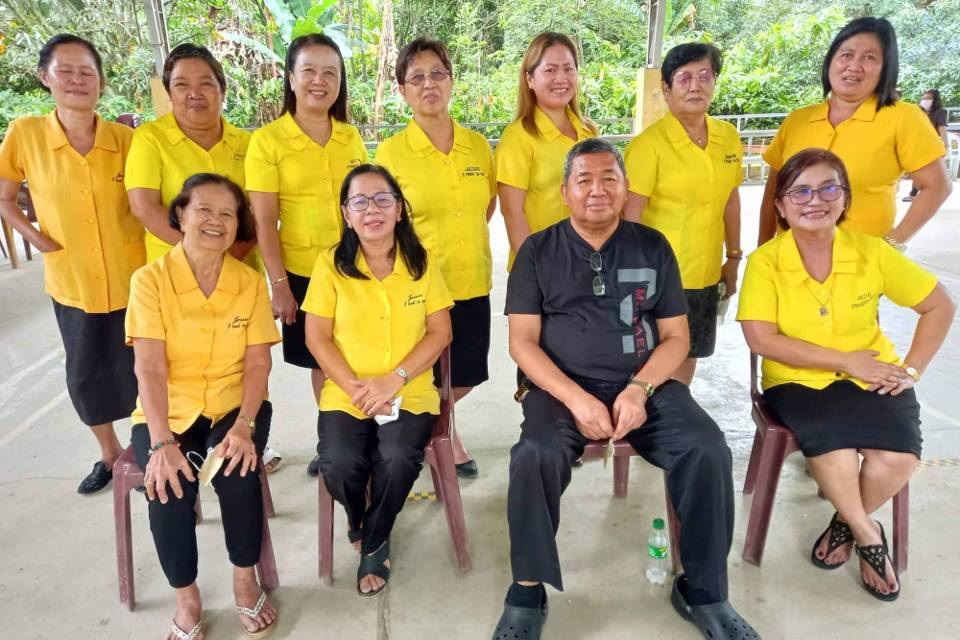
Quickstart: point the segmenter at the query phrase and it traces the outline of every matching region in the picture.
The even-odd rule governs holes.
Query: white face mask
[[[923,98],[919,103],[919,106],[926,111],[929,111],[932,105],[932,99],[927,98]]]

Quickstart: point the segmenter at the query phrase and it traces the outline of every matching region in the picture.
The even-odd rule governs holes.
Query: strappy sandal
[[[383,591],[389,582],[390,570],[383,562],[390,560],[390,541],[386,540],[373,554],[365,554],[361,553],[361,559],[357,574],[357,593],[363,597],[371,597],[376,595]],[[380,578],[385,582],[378,588],[369,592],[362,591],[360,584],[362,579],[368,575],[373,575]]]
[[[854,541],[852,532],[848,524],[839,520],[837,511],[833,515],[827,528],[817,539],[811,551],[811,561],[816,567],[826,570],[834,570],[844,565],[846,561],[830,564],[819,558],[816,553],[822,542],[825,536],[829,536],[829,542],[827,550],[824,556],[826,558],[837,549],[844,545]]]
[[[855,545],[855,551],[860,558],[866,561],[873,571],[887,584],[886,562],[890,560],[887,542],[882,524],[878,522],[882,543],[873,545]],[[895,566],[891,560],[890,564],[897,582],[897,591],[885,594],[875,589],[866,582],[861,582],[864,588],[877,599],[888,602],[896,601],[900,594],[900,582]]]
[[[194,640],[202,631],[202,622],[198,621],[196,625],[188,632],[184,631],[176,624],[175,620],[171,619],[170,626],[170,633],[178,640]]]
[[[267,595],[263,590],[255,606],[251,609],[237,605],[235,610],[240,614],[246,616],[255,621],[260,614],[266,601]],[[250,631],[245,625],[241,624],[241,628],[246,635],[251,638],[262,638],[272,632],[276,624],[277,619],[276,616],[272,622],[256,631]]]

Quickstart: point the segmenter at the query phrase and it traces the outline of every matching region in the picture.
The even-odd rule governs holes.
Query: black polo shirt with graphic
[[[508,280],[505,314],[535,314],[541,316],[540,346],[560,369],[570,377],[622,383],[642,367],[659,341],[656,320],[684,315],[688,311],[675,256],[666,238],[659,232],[643,225],[621,220],[615,232],[599,250],[604,293],[595,296],[593,281],[597,274],[591,265],[592,247],[575,231],[568,218],[528,237],[519,250]]]

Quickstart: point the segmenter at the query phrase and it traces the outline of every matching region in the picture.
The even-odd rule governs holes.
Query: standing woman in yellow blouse
[[[935,214],[952,190],[942,158],[947,151],[920,107],[896,99],[895,94],[899,70],[896,34],[891,24],[884,18],[862,17],[849,22],[835,37],[824,59],[821,76],[826,101],[796,110],[787,116],[763,157],[771,167],[762,202],[758,245],[771,238],[776,228],[775,188],[778,172],[790,157],[809,147],[828,149],[842,159],[849,173],[852,201],[844,224],[870,235],[881,237],[900,250]],[[897,184],[906,172],[920,191],[901,221],[895,226]]]
[[[318,433],[319,466],[330,494],[345,506],[349,523],[349,537],[361,555],[356,587],[360,596],[371,596],[382,591],[390,577],[390,533],[420,471],[427,444],[440,409],[438,392],[433,381],[432,367],[451,340],[450,308],[453,303],[437,265],[421,244],[411,224],[408,205],[399,186],[387,170],[377,165],[361,165],[346,176],[339,196],[345,225],[341,242],[318,258],[303,307],[307,314],[307,344],[327,375],[319,402]]]
[[[273,310],[282,323],[284,361],[311,370],[311,381],[315,397],[319,401],[324,374],[306,346],[304,335],[305,314],[300,310],[318,254],[339,242],[341,230],[338,196],[341,183],[350,169],[367,161],[367,153],[358,130],[349,124],[347,80],[342,54],[334,41],[321,33],[296,38],[288,49],[285,62],[283,111],[280,118],[254,132],[246,162],[247,187],[257,222],[258,241],[272,291]],[[311,476],[318,474],[316,457],[307,468]]]
[[[669,112],[637,136],[626,148],[625,161],[630,190],[623,217],[634,222],[642,222],[664,234],[676,255],[687,300],[691,344],[689,355],[673,377],[688,385],[692,382],[698,358],[712,356],[715,346],[720,283],[724,284],[724,297],[728,298],[736,292],[738,267],[743,255],[740,245],[740,201],[738,188],[743,179],[742,160],[743,153],[738,132],[731,124],[707,116],[722,66],[721,52],[711,44],[687,43],[672,48],[664,57],[661,69],[663,92]]]
[[[496,183],[491,152],[484,136],[463,127],[450,118],[448,109],[453,83],[452,63],[446,46],[440,42],[419,37],[402,49],[397,57],[396,76],[400,92],[413,112],[413,118],[404,130],[384,141],[377,150],[376,161],[390,171],[397,180],[410,204],[412,222],[420,240],[437,261],[455,305],[451,312],[454,339],[451,345],[452,381],[454,400],[458,400],[489,378],[487,365],[490,337],[491,312],[489,295],[492,285],[492,265],[488,225],[496,204]],[[462,477],[475,477],[478,473],[476,462],[467,454],[457,434],[452,432],[457,473]]]
[[[11,123],[0,148],[0,215],[43,254],[45,290],[51,298],[65,348],[67,389],[81,421],[88,425],[99,444],[101,458],[77,489],[80,494],[96,493],[112,479],[112,465],[123,451],[112,422],[129,417],[137,397],[132,355],[123,343],[123,327],[131,274],[144,263],[143,227],[131,213],[123,187],[124,165],[133,131],[122,125],[104,121],[95,110],[105,84],[100,56],[91,43],[71,34],[59,34],[50,39],[40,50],[38,73],[42,87],[53,95],[56,108],[45,116],[25,117]],[[22,180],[28,181],[40,225],[39,232],[25,217],[16,202]]]
[[[179,192],[187,178],[197,173],[216,173],[229,178],[235,183],[244,186],[244,161],[251,134],[226,122],[222,114],[226,90],[226,79],[222,66],[206,47],[190,43],[185,43],[173,48],[164,62],[162,81],[171,101],[172,113],[136,128],[127,163],[125,181],[132,210],[146,228],[147,261],[152,261],[163,255],[182,239],[183,234],[167,224],[169,204]],[[231,250],[232,255],[257,269],[256,257],[251,252],[254,242],[238,242]]]
[[[536,36],[526,50],[521,64],[516,115],[514,120],[504,131],[495,153],[499,197],[510,246],[509,270],[516,252],[528,236],[568,217],[570,212],[562,202],[560,191],[565,154],[579,141],[597,135],[597,127],[581,115],[578,101],[579,65],[576,45],[566,34],[545,32]]]

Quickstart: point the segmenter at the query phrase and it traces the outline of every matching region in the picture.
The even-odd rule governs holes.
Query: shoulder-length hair
[[[899,66],[898,46],[895,30],[887,19],[867,16],[855,19],[843,27],[833,40],[827,52],[822,65],[821,78],[824,97],[828,96],[832,89],[829,79],[829,71],[831,63],[841,45],[850,38],[862,33],[874,34],[880,42],[883,51],[881,72],[878,84],[874,92],[877,100],[877,110],[894,104],[897,99],[896,87],[898,82]]]
[[[849,177],[843,161],[835,154],[828,150],[817,148],[808,148],[797,153],[788,160],[777,174],[775,187],[775,199],[782,199],[795,183],[801,173],[811,167],[822,164],[826,165],[836,172],[843,188],[844,208],[836,223],[838,225],[846,218],[846,214],[852,203],[852,196]],[[785,230],[790,228],[786,219],[780,215],[776,216],[778,225]]]
[[[938,89],[932,88],[925,91],[923,95],[931,94],[931,106],[928,113],[932,115],[943,109],[943,105],[940,91]]]
[[[527,49],[522,59],[519,77],[517,107],[514,120],[520,120],[524,129],[533,135],[538,136],[541,134],[536,126],[534,113],[537,106],[536,96],[527,81],[527,76],[532,74],[541,62],[546,49],[558,44],[567,48],[573,57],[575,66],[579,71],[579,56],[576,45],[570,37],[564,34],[556,32],[543,32],[534,37]],[[579,106],[578,96],[575,92],[568,106],[591,133],[596,134],[597,129],[593,122],[583,116]]]
[[[178,211],[183,209],[189,204],[194,190],[200,186],[209,185],[216,185],[227,189],[235,198],[237,205],[237,215],[238,225],[235,241],[246,242],[256,239],[255,223],[250,205],[242,188],[225,176],[213,173],[198,173],[188,177],[178,195],[171,201],[168,211],[168,218],[169,226],[176,230],[181,231]]]
[[[345,206],[349,195],[350,186],[356,177],[371,173],[381,176],[387,183],[391,192],[395,194],[400,204],[401,216],[394,231],[398,252],[406,267],[415,280],[419,280],[426,272],[427,264],[427,253],[414,230],[409,213],[411,206],[404,196],[398,182],[387,169],[381,166],[367,163],[357,166],[348,173],[341,186],[340,197],[341,206]],[[341,241],[337,244],[334,253],[334,262],[336,270],[345,276],[361,279],[370,279],[357,267],[357,254],[361,244],[357,232],[343,224]]]
[[[336,54],[339,60],[340,72],[340,81],[338,97],[329,110],[329,115],[343,123],[350,123],[348,103],[348,96],[347,75],[343,56],[336,42],[328,36],[323,34],[309,34],[298,37],[290,44],[285,58],[283,82],[283,102],[281,115],[288,113],[295,115],[297,106],[296,97],[291,85],[290,78],[301,50],[308,46],[320,45],[330,47]]]

